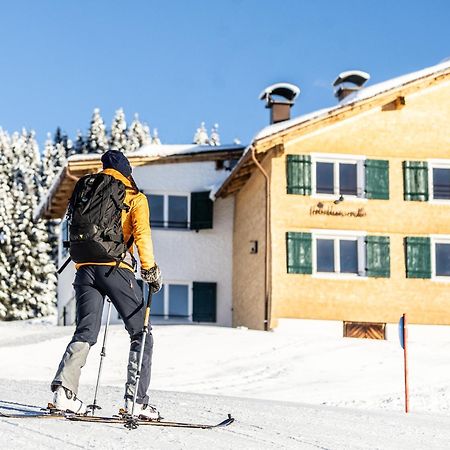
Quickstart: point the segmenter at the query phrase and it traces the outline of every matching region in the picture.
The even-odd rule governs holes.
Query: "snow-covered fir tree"
[[[127,125],[125,115],[122,107],[116,111],[112,124],[110,135],[110,148],[124,152],[128,152],[128,146]]]
[[[77,129],[77,135],[74,146],[74,154],[78,154],[87,153],[87,148],[86,141],[81,131]]]
[[[197,130],[195,134],[193,139],[193,143],[199,145],[208,145],[209,143],[209,139],[205,125],[205,122],[201,122],[201,124],[199,128],[197,128]]]
[[[219,125],[217,123],[215,123],[211,130],[210,139],[209,138],[210,145],[216,146],[220,146],[220,137],[218,129],[219,129]]]
[[[4,319],[23,319],[42,316],[53,312],[56,298],[55,291],[56,280],[55,273],[55,266],[50,257],[50,246],[48,240],[48,233],[45,222],[34,222],[33,213],[40,199],[40,188],[42,171],[40,167],[41,161],[37,143],[33,134],[24,131],[20,134],[14,133],[9,142],[11,154],[11,169],[8,184],[12,203],[10,223],[8,227],[10,235],[11,247],[11,252],[8,256],[9,279],[8,288],[8,297]]]
[[[137,112],[128,130],[128,151],[134,151],[138,149],[144,145],[147,145],[151,143],[150,129],[140,121]]]
[[[108,148],[108,142],[106,134],[106,128],[103,120],[100,114],[99,108],[94,108],[93,114],[88,134],[87,143],[87,148],[89,153],[101,153],[105,152]]]
[[[152,137],[151,142],[152,144],[157,145],[161,145],[161,141],[159,137],[158,129],[156,128],[154,128]]]
[[[11,150],[10,139],[6,132],[0,129],[0,320],[6,319],[10,306],[10,276],[11,268],[10,264],[12,252],[11,238],[12,220],[12,213],[14,206],[13,200],[11,195],[10,184],[12,168],[12,154]]]

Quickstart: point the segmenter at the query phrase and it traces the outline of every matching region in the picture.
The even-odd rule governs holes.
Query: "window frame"
[[[170,321],[193,322],[193,283],[182,280],[169,280],[163,282],[164,290],[164,300],[163,298],[164,305],[163,309],[164,311],[164,315],[158,316],[155,318],[158,320]],[[169,297],[169,285],[180,285],[187,286],[188,292],[188,317],[174,317],[169,315],[170,298]],[[146,283],[144,283],[145,288],[143,293],[145,298],[148,292],[148,287]]]
[[[357,194],[355,195],[346,194],[342,196],[347,200],[368,200],[365,196],[365,164],[366,156],[358,155],[337,154],[315,153],[311,153],[311,196],[314,197],[324,199],[336,199],[340,197],[340,183],[339,170],[340,164],[356,164],[357,180],[356,178]],[[317,184],[316,180],[317,164],[318,163],[333,163],[333,194],[321,193],[317,193]]]
[[[448,169],[450,172],[450,160],[446,159],[430,159],[426,161],[428,164],[428,187],[429,197],[428,201],[432,203],[441,204],[448,204],[450,201],[450,197],[447,199],[434,199],[434,174],[433,169]]]
[[[430,247],[431,261],[431,279],[434,281],[450,283],[450,276],[446,276],[436,275],[436,244],[450,244],[450,235],[430,235],[430,243],[431,249]]]
[[[161,230],[184,231],[190,231],[191,203],[191,193],[170,191],[144,191],[145,197],[152,195],[159,196],[163,196],[163,220],[164,226],[159,226],[151,225],[152,230]],[[173,227],[169,226],[169,196],[187,197],[187,208],[186,227]],[[149,202],[150,212],[150,224],[151,222],[151,205]]]
[[[368,234],[364,231],[353,231],[331,230],[312,230],[312,276],[319,278],[348,279],[368,279],[365,268],[366,264],[365,239]],[[340,247],[339,242],[342,240],[348,240],[357,242],[358,273],[340,273]],[[317,239],[329,239],[334,241],[334,262],[335,272],[321,272],[317,271]]]

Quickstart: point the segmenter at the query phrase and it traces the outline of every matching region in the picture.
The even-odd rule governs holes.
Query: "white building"
[[[164,282],[162,290],[152,298],[152,322],[211,322],[223,326],[232,326],[232,250],[234,198],[211,200],[211,192],[224,181],[230,170],[242,154],[244,147],[239,145],[223,146],[189,145],[150,145],[127,155],[134,169],[133,176],[138,186],[148,197],[150,206],[151,224],[155,258],[162,271]],[[43,218],[63,218],[72,189],[77,179],[85,174],[96,172],[101,168],[100,155],[88,154],[71,156],[66,166],[50,190],[48,197],[40,212]],[[58,277],[58,323],[69,325],[75,323],[75,303],[72,283],[76,272],[72,262]],[[66,259],[69,253],[62,243],[67,239],[67,224],[64,219],[61,226],[61,235],[59,243],[59,260],[60,266]],[[113,323],[121,320],[114,308],[111,318]],[[139,267],[136,274],[139,279]]]

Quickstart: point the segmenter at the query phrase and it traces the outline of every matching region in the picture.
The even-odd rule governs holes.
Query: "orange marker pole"
[[[405,413],[409,413],[409,398],[408,377],[408,370],[407,345],[408,341],[407,326],[407,314],[403,314],[403,337],[404,359],[404,371],[405,393]]]

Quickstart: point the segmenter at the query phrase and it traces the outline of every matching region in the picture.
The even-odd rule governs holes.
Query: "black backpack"
[[[123,183],[112,176],[102,173],[84,176],[77,182],[70,200],[67,214],[69,227],[69,240],[70,258],[77,263],[105,263],[116,262],[116,268],[125,257],[127,249],[132,245],[132,237],[129,242],[125,244],[122,228],[121,219],[123,209],[128,211],[129,207],[124,203],[126,187]]]

